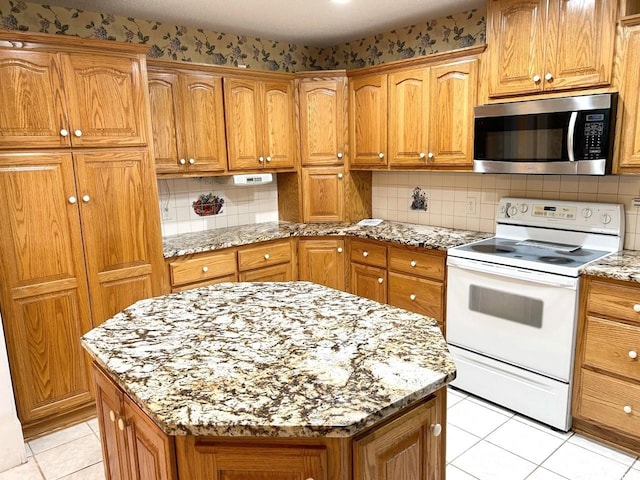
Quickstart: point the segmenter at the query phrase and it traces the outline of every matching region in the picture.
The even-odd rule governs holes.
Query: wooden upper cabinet
[[[389,86],[388,133],[389,165],[394,166],[424,166],[427,160],[429,125],[429,68],[419,68],[390,74],[388,80]]]
[[[149,92],[154,154],[157,173],[177,173],[186,169],[186,155],[181,155],[185,148],[184,120],[182,116],[179,78],[177,74],[167,73],[161,73],[150,70],[148,86]],[[184,160],[184,164],[181,164],[180,159]]]
[[[353,78],[350,82],[349,89],[349,130],[351,165],[353,169],[362,166],[370,167],[375,166],[385,168],[387,163],[387,74]]]
[[[489,0],[487,16],[487,42],[489,46],[489,96],[504,96],[576,88],[608,85],[611,79],[617,8],[617,0],[538,0]]]
[[[143,79],[143,60],[136,56],[118,56],[117,55],[75,54],[61,54],[65,90],[69,120],[67,129],[73,146],[82,147],[121,146],[141,146],[147,143],[146,103],[144,90],[146,86]]]
[[[335,222],[344,221],[345,197],[345,178],[344,167],[309,167],[302,170],[303,216],[302,222]]]
[[[620,130],[620,151],[618,162],[616,166],[616,173],[638,173],[640,166],[640,79],[638,75],[640,68],[640,57],[637,53],[640,49],[640,20],[636,19],[635,23],[624,26],[624,41],[622,65],[624,65],[622,84],[620,94],[620,100],[624,105],[622,112],[622,124]]]
[[[344,164],[346,118],[345,105],[345,78],[332,78],[319,80],[302,80],[299,85],[300,107],[300,137],[302,164],[306,166],[339,165]]]
[[[0,298],[17,408],[22,425],[26,428],[34,422],[54,416],[62,411],[76,409],[92,401],[88,362],[80,343],[80,337],[92,328],[82,249],[82,240],[71,156],[68,152],[53,153],[0,154],[0,188],[3,200],[0,204],[0,213],[3,222],[0,231]]]
[[[236,78],[224,78],[225,111],[229,170],[293,169],[295,163],[293,80],[261,80]]]
[[[55,147],[70,146],[70,136],[61,136],[61,130],[68,129],[67,111],[65,98],[62,85],[60,68],[56,53],[0,49],[0,123],[0,149]]]

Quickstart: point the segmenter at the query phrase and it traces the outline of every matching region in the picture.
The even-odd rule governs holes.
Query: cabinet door
[[[0,209],[2,224],[0,231],[0,289],[3,319],[18,414],[23,426],[35,420],[62,414],[91,402],[89,364],[80,343],[80,337],[91,328],[91,322],[79,219],[71,156],[67,153],[27,153],[23,154],[0,154],[0,190],[2,194]]]
[[[295,164],[295,157],[296,151],[295,142],[294,119],[294,86],[293,81],[270,81],[264,83],[264,127],[263,154],[265,158],[264,168],[293,168]]]
[[[160,293],[154,284],[163,269],[157,222],[159,224],[157,202],[149,169],[149,159],[145,150],[115,151],[76,153],[74,157],[83,230],[84,245],[91,296],[91,302],[95,326],[136,301]]]
[[[478,68],[476,60],[434,67],[430,71],[430,126],[428,163],[432,166],[466,166],[471,168],[473,164],[473,110],[477,102],[477,74]]]
[[[386,269],[358,264],[356,263],[351,263],[351,286],[351,293],[383,303],[387,303],[387,288],[386,283],[387,274]]]
[[[444,476],[441,459],[441,447],[439,439],[434,433],[440,434],[436,399],[433,399],[399,418],[354,441],[354,480],[441,480]]]
[[[489,0],[487,16],[487,43],[490,47],[488,51],[489,89],[490,96],[500,96],[541,91],[543,87],[545,35],[546,15],[546,0]]]
[[[299,245],[299,279],[303,281],[309,281],[339,290],[345,290],[345,242],[341,239],[301,239]]]
[[[124,431],[127,441],[127,450],[131,480],[171,480],[176,478],[176,462],[173,438],[166,435],[150,420],[144,412],[125,396],[123,413]]]
[[[303,168],[302,172],[303,222],[335,222],[344,221],[344,184],[345,180],[343,167],[329,167],[325,168]]]
[[[61,83],[61,74],[55,53],[28,51],[18,51],[3,49],[0,52],[0,135],[0,149],[55,147],[63,147],[71,144],[68,132],[63,136],[60,131],[69,128],[66,116],[66,105]]]
[[[141,60],[137,57],[126,57],[89,54],[63,54],[62,58],[64,65],[65,93],[69,112],[69,129],[73,146],[141,146],[147,144],[147,106],[145,100],[143,76]]]
[[[300,100],[300,133],[303,165],[323,165],[344,164],[346,116],[345,108],[346,104],[344,92],[345,79],[329,79],[331,80],[302,81],[299,86]]]
[[[187,159],[189,171],[222,171],[226,170],[227,157],[225,140],[222,83],[222,78],[204,74],[189,74],[183,76],[183,99],[185,122],[185,130],[187,141]]]
[[[388,135],[389,165],[394,166],[418,167],[427,165],[427,156],[429,125],[429,71],[426,67],[413,70],[389,74],[389,128]]]
[[[123,409],[123,394],[103,372],[93,366],[93,377],[95,382],[96,404],[97,415],[100,429],[100,436],[103,454],[103,462],[105,470],[105,475],[108,480],[128,480],[130,476],[128,466],[129,460],[126,454],[126,447],[125,438],[121,433],[118,427],[118,423]]]
[[[149,72],[149,91],[152,129],[153,135],[154,156],[157,173],[174,173],[184,171],[186,167],[186,157],[184,141],[184,121],[181,111],[182,100],[180,96],[179,75],[168,73]]]
[[[610,83],[613,61],[614,43],[617,13],[617,2],[613,0],[570,0],[549,0],[548,22],[545,70],[542,74],[545,90],[552,90],[588,86],[606,85]]]
[[[383,167],[387,165],[387,75],[374,75],[372,76],[353,79],[350,84],[349,112],[350,118],[349,124],[351,165],[355,167],[364,166],[372,166]]]
[[[224,105],[225,113],[229,170],[240,170],[244,169],[253,170],[261,168],[264,162],[264,157],[262,141],[262,127],[261,120],[262,116],[259,87],[257,82],[252,80],[234,79],[224,78]],[[258,161],[262,156],[263,162]]]
[[[624,84],[621,90],[621,99],[625,107],[622,112],[622,123],[620,141],[619,167],[630,167],[635,168],[640,167],[640,82],[638,76],[640,69],[640,57],[637,53],[640,49],[640,24],[629,28],[626,35],[623,60],[624,70]]]

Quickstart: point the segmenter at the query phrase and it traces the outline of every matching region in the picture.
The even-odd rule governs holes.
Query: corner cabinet
[[[346,256],[345,240],[341,238],[334,238],[326,237],[324,238],[301,238],[299,241],[298,252],[299,280],[309,281],[330,287],[339,290],[346,291]]]
[[[579,88],[605,86],[611,83],[617,14],[617,0],[578,1],[556,0],[489,0],[487,15],[488,68],[489,76],[489,96],[496,97]]]
[[[293,170],[296,165],[296,151],[294,121],[294,80],[271,78],[262,80],[251,78],[229,77],[224,79],[224,94],[229,170],[236,171],[246,170],[250,171],[269,170]]]

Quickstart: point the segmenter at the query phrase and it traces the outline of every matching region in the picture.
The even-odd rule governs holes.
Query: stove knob
[[[582,210],[582,214],[585,219],[587,219],[591,217],[593,212],[592,211],[590,208],[585,208]]]
[[[525,213],[528,211],[528,205],[526,204],[521,204],[519,208],[520,212],[524,214]]]
[[[601,220],[603,224],[607,225],[608,224],[612,221],[612,217],[608,214],[607,215],[606,213],[601,216]]]
[[[517,215],[518,211],[518,210],[516,206],[512,206],[508,209],[508,213],[510,217],[513,217]]]

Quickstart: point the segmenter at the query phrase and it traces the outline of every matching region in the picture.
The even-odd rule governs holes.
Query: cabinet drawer
[[[246,272],[242,272],[239,277],[241,282],[279,282],[292,281],[293,279],[292,267],[291,263],[286,263],[269,267],[257,269]]]
[[[609,428],[614,428],[626,433],[636,436],[640,430],[640,386],[635,384],[612,378],[582,368],[581,373],[581,388],[578,399],[578,415],[582,418],[590,420]],[[630,413],[625,413],[625,407],[630,407]]]
[[[386,246],[377,243],[360,240],[351,240],[350,253],[350,260],[354,262],[386,268],[387,265]]]
[[[247,248],[243,248],[238,251],[238,263],[240,271],[244,271],[283,263],[290,262],[292,257],[290,240],[273,243],[270,243]]]
[[[625,286],[618,284],[611,284],[594,281],[590,281],[590,286],[587,299],[587,311],[591,313],[597,313],[603,315],[635,322],[640,325],[640,312],[634,311],[634,305],[640,311],[640,288]]]
[[[175,293],[197,288],[211,285],[226,282],[238,282],[238,276],[235,272],[234,274],[218,277],[208,280],[201,282],[172,287],[171,289],[171,293]]]
[[[236,274],[236,250],[231,250],[225,250],[195,257],[188,257],[174,261],[169,263],[172,287],[197,282],[201,282],[218,277]]]
[[[640,351],[640,327],[588,316],[586,321],[585,338],[584,364],[634,379],[640,379],[640,360],[637,356]]]
[[[414,275],[432,278],[439,280],[444,280],[445,264],[445,260],[444,255],[438,255],[427,251],[422,252],[407,248],[393,247],[389,249],[389,269]]]
[[[441,323],[443,319],[443,292],[444,288],[443,283],[409,276],[392,272],[388,273],[388,296],[389,304],[397,307],[434,318]]]

